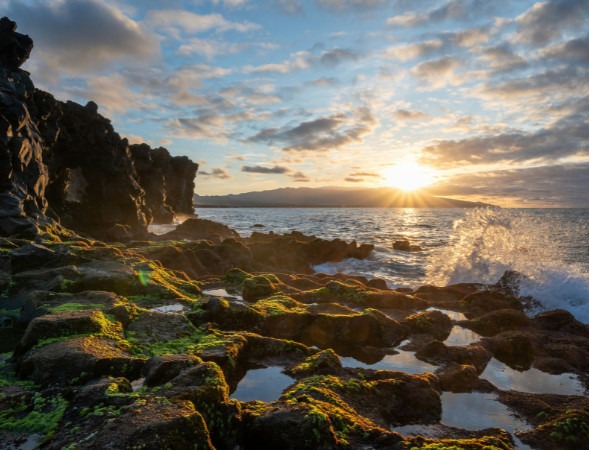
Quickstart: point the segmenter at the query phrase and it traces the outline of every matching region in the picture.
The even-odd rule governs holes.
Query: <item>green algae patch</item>
[[[72,311],[95,310],[103,310],[107,308],[107,305],[101,304],[85,304],[72,302],[70,303],[65,303],[55,307],[49,308],[48,312],[51,314],[68,311]]]
[[[274,295],[274,296],[261,300],[259,300],[251,307],[265,316],[273,316],[288,313],[298,313],[303,314],[307,312],[305,305],[285,295]]]
[[[252,275],[238,268],[233,268],[226,271],[224,278],[226,282],[236,285],[242,285],[246,279],[252,277]]]
[[[142,261],[133,265],[133,267],[136,272],[138,285],[136,295],[158,295],[162,298],[180,298],[193,300],[200,297],[201,291],[199,283],[190,280],[183,274],[165,268],[160,264],[154,261]]]
[[[270,277],[263,275],[258,275],[246,279],[243,283],[243,288],[242,295],[244,300],[252,302],[269,296],[277,292],[277,288],[274,284],[278,281],[277,279],[273,282]]]
[[[18,405],[0,412],[0,431],[22,433],[39,433],[45,435],[49,435],[55,431],[63,415],[68,403],[61,395],[50,397],[40,393],[36,393],[30,398],[23,397]]]
[[[339,356],[331,349],[326,349],[315,354],[307,358],[300,364],[289,370],[288,373],[293,376],[299,378],[324,373],[336,373],[342,369],[342,365]]]

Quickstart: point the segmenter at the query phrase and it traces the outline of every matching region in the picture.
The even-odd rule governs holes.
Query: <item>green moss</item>
[[[305,313],[306,309],[304,305],[285,295],[274,295],[274,296],[258,301],[251,307],[266,316],[271,316],[283,314],[288,312],[291,313],[295,312],[298,313]]]
[[[38,388],[38,385],[30,381],[26,380],[19,380],[16,375],[13,369],[13,366],[7,363],[6,361],[10,356],[10,354],[4,354],[0,356],[0,387],[14,386],[18,386],[26,390],[29,390]]]
[[[106,305],[100,304],[85,304],[72,302],[70,303],[65,303],[60,305],[56,307],[51,308],[47,311],[52,314],[66,311],[71,311],[94,310],[104,310]]]
[[[230,283],[237,285],[241,285],[246,279],[251,277],[251,274],[237,268],[233,268],[228,270],[225,274],[225,280]]]
[[[0,430],[3,431],[23,433],[40,433],[46,435],[51,434],[57,427],[68,404],[68,402],[60,395],[52,397],[46,397],[37,392],[29,402],[24,402],[14,408],[0,412]]]
[[[261,275],[248,278],[243,282],[243,289],[242,293],[243,297],[246,301],[254,301],[262,298],[267,297],[275,293],[277,289],[275,285],[268,277]]]

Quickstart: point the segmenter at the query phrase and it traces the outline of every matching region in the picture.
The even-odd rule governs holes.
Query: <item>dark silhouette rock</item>
[[[147,144],[130,145],[131,152],[140,184],[145,191],[145,201],[152,214],[155,223],[172,223],[178,214],[187,215],[194,215],[194,210],[193,200],[195,187],[194,182],[198,168],[198,164],[192,162],[186,157],[172,157],[166,148],[160,147],[152,150]]]
[[[393,249],[402,251],[411,252],[415,252],[422,251],[422,248],[418,245],[411,244],[409,240],[404,239],[402,240],[398,240],[393,243]]]
[[[39,112],[38,124],[45,143],[44,160],[48,167],[50,177],[47,189],[47,198],[52,209],[60,218],[63,225],[74,230],[97,236],[117,223],[128,225],[135,232],[144,231],[152,216],[145,203],[144,192],[139,183],[127,141],[121,138],[114,130],[109,120],[99,114],[95,105],[84,106],[69,101],[65,103],[56,100],[50,94],[37,90],[33,98]]]
[[[127,140],[120,137],[114,130],[109,120],[99,114],[97,104],[91,101],[84,106],[70,101],[64,103],[55,99],[51,94],[35,89],[28,72],[19,68],[27,59],[33,46],[32,40],[27,36],[16,32],[16,24],[4,17],[0,22],[0,147],[0,236],[18,236],[31,239],[41,232],[54,232],[62,230],[56,225],[55,218],[67,228],[106,240],[126,240],[146,234],[146,228],[154,216],[160,222],[171,222],[177,214],[193,215],[194,179],[198,166],[185,157],[173,157],[163,148],[152,150],[145,144],[138,146],[135,152],[130,149]]]
[[[16,32],[16,24],[5,17],[0,20],[0,200],[0,236],[16,236],[31,238],[40,232],[39,226],[51,225],[53,221],[46,216],[47,206],[45,191],[48,181],[48,173],[42,158],[43,148],[40,134],[33,119],[37,113],[32,98],[35,89],[27,71],[19,69],[20,65],[25,62],[33,46],[32,40],[27,36]]]

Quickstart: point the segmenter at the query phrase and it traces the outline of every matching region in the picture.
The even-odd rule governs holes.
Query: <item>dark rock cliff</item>
[[[141,237],[152,220],[162,223],[171,223],[177,214],[193,215],[194,179],[199,166],[185,157],[172,157],[165,148],[152,149],[145,144],[131,146],[115,132],[109,120],[98,113],[98,106],[93,101],[84,106],[71,102],[61,102],[48,93],[35,89],[28,72],[19,68],[29,56],[33,43],[29,37],[16,32],[16,24],[4,17],[0,24],[0,236],[22,235],[30,237],[39,233],[39,226],[54,224],[53,218],[70,229],[100,238],[113,239],[128,237]]]
[[[49,177],[47,169],[42,158],[42,140],[33,118],[36,114],[36,108],[32,99],[34,88],[28,73],[20,68],[28,57],[33,45],[32,40],[27,36],[16,32],[16,24],[5,17],[0,22],[0,236],[15,235],[30,238],[39,232],[38,226],[52,222],[46,217],[47,205],[45,191]]]
[[[146,144],[138,144],[129,146],[131,151],[140,184],[145,189],[145,201],[153,216],[154,223],[171,223],[174,219],[176,214],[193,215],[194,207],[192,198],[195,186],[194,180],[199,166],[186,157],[172,157],[168,151],[163,146],[153,150]]]

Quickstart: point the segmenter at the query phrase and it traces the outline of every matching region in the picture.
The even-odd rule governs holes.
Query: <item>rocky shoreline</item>
[[[50,94],[35,90],[27,72],[19,68],[33,47],[29,37],[16,32],[16,24],[5,18],[0,21],[0,330],[0,447],[14,449],[215,449],[508,449],[525,445],[542,450],[587,448],[589,437],[589,328],[564,310],[549,311],[530,317],[525,313],[532,300],[517,297],[517,274],[508,273],[494,286],[475,284],[391,290],[383,280],[314,273],[313,265],[369,256],[374,246],[339,240],[328,241],[294,232],[284,235],[256,232],[246,239],[222,224],[193,217],[162,237],[148,233],[147,226],[154,218],[169,223],[177,214],[191,214],[196,163],[144,145],[130,146],[97,111],[96,105],[57,102]],[[517,415],[530,426],[518,432],[497,427],[474,429],[459,421],[442,424],[452,395],[491,395],[500,407]],[[579,383],[573,392],[530,392],[489,380],[486,369],[499,364],[514,370],[566,375]],[[252,369],[277,368],[290,380],[275,399],[242,401],[233,395]],[[411,363],[398,371],[377,364],[397,355],[408,355],[429,371],[413,374]],[[455,329],[474,331],[477,339],[455,342],[452,338]]]
[[[0,240],[0,313],[3,360],[0,370],[0,426],[2,440],[18,448],[18,440],[35,435],[41,448],[206,448],[229,449],[428,448],[513,449],[513,436],[498,427],[476,431],[441,426],[435,438],[404,436],[392,430],[399,425],[440,423],[443,393],[489,392],[532,426],[517,437],[536,449],[583,448],[587,441],[589,399],[582,395],[536,394],[500,389],[479,376],[493,358],[519,371],[533,367],[552,374],[573,373],[587,386],[589,363],[589,328],[562,310],[546,312],[530,318],[523,312],[527,302],[507,290],[509,275],[497,286],[466,284],[444,287],[425,286],[413,291],[388,289],[383,281],[343,275],[313,274],[310,264],[368,255],[371,246],[318,239],[298,233],[279,235],[256,233],[251,238],[241,239],[223,225],[194,219],[169,236],[120,244],[60,235]],[[279,366],[294,380],[274,402],[240,401],[230,397],[249,368]],[[435,367],[434,373],[412,374],[399,371],[344,367],[341,356],[369,363],[399,351],[398,346]],[[443,344],[455,325],[478,332],[482,340],[466,345],[451,346]],[[466,319],[457,322],[441,311],[461,311]],[[192,239],[199,228],[208,236]]]

